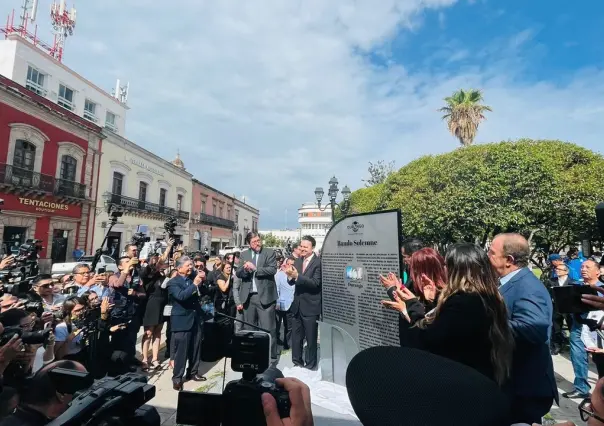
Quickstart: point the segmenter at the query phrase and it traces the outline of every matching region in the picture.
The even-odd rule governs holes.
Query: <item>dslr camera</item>
[[[47,329],[40,331],[25,331],[19,326],[13,326],[11,327],[5,327],[4,332],[0,336],[0,347],[6,345],[11,339],[14,335],[18,335],[21,339],[24,344],[29,344],[33,345],[42,344],[47,345],[49,338],[52,329]]]
[[[291,405],[288,392],[274,383],[277,378],[283,378],[283,374],[278,369],[273,367],[269,368],[270,360],[270,335],[264,332],[254,331],[244,331],[237,333],[233,336],[231,366],[232,370],[243,373],[241,379],[232,381],[226,385],[222,394],[213,394],[183,391],[179,392],[176,423],[180,424],[214,426],[266,425],[261,399],[262,393],[269,393],[275,398],[281,419],[289,416]]]

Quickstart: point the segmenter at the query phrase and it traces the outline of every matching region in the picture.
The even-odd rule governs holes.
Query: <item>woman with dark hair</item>
[[[498,278],[485,251],[473,244],[463,243],[453,245],[448,249],[445,259],[448,275],[448,281],[441,293],[434,310],[424,315],[417,315],[418,310],[411,310],[412,305],[421,303],[407,288],[396,288],[394,301],[382,301],[383,305],[398,311],[405,320],[412,326],[404,336],[406,340],[400,345],[419,348],[459,362],[468,365],[503,386],[510,375],[514,343],[512,333],[508,323],[506,305],[498,289]]]
[[[143,370],[153,369],[154,370],[160,368],[159,355],[160,342],[164,320],[164,308],[167,303],[167,291],[161,287],[166,277],[165,272],[168,265],[164,258],[158,258],[153,264],[143,269],[141,276],[143,283],[147,300],[142,321],[144,329],[144,333],[142,339],[141,347]],[[150,364],[148,362],[148,353],[151,346],[152,360]]]
[[[55,359],[59,360],[64,359],[68,359],[81,362],[85,360],[84,343],[82,340],[81,330],[77,330],[72,321],[79,318],[85,313],[86,306],[77,296],[71,296],[65,300],[62,307],[63,313],[63,321],[55,327],[55,338],[56,342],[55,349]]]

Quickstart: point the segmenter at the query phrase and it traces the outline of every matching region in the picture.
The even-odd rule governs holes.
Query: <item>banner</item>
[[[355,354],[369,347],[386,345],[399,346],[398,321],[398,313],[383,307],[380,302],[388,298],[385,290],[379,281],[379,275],[393,272],[400,277],[402,262],[400,249],[401,221],[400,210],[390,210],[349,216],[336,223],[330,230],[325,239],[321,253],[322,267],[322,297],[323,317],[320,323],[321,355],[321,367],[324,379],[345,386],[345,373],[349,362]]]

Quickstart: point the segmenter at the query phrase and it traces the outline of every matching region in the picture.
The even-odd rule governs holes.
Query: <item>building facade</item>
[[[114,96],[101,89],[19,35],[10,33],[5,40],[0,41],[0,74],[27,88],[40,96],[86,120],[124,137],[127,106]]]
[[[300,240],[301,236],[301,229],[299,228],[297,229],[287,229],[277,230],[279,229],[271,230],[260,230],[259,233],[263,235],[272,234],[276,238],[282,241],[286,244],[288,242],[293,243]]]
[[[163,159],[128,140],[110,132],[104,142],[98,192],[102,210],[97,217],[94,232],[94,247],[99,248],[106,234],[108,233],[107,243],[102,248],[113,257],[119,256],[126,243],[130,242],[135,233],[142,232],[153,240],[165,238],[164,224],[171,217],[176,217],[179,222],[175,232],[185,247],[189,247],[189,209],[191,205],[192,183],[192,175],[184,169],[184,165],[179,156],[172,162]],[[124,214],[108,234],[109,218],[108,210],[120,211]]]
[[[14,252],[29,239],[41,240],[42,250],[39,254],[41,270],[49,270],[52,262],[73,261],[75,249],[91,254],[93,246],[89,231],[94,225],[100,155],[104,136],[100,127],[70,112],[32,91],[0,75],[0,197],[4,202],[0,216],[0,237],[4,253]]]
[[[233,245],[241,247],[240,246],[246,245],[245,238],[248,232],[252,231],[257,232],[258,230],[260,213],[259,210],[234,197],[235,219],[235,227],[233,233]]]
[[[233,198],[212,187],[193,178],[192,185],[192,197],[190,231],[190,248],[199,251],[206,249],[211,253],[218,254],[219,250],[233,243],[233,231],[235,227],[234,216],[235,218]]]
[[[331,212],[331,207],[328,205],[324,211],[323,211],[318,208],[316,203],[304,203],[298,210],[298,220],[300,227],[300,232],[301,236],[309,235],[313,237],[316,241],[317,250],[321,250],[326,235],[332,225]]]

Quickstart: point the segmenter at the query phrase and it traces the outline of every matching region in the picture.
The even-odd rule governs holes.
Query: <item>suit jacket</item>
[[[269,305],[276,302],[277,298],[277,291],[274,277],[277,271],[277,264],[275,252],[272,249],[262,248],[258,256],[256,263],[256,272],[249,272],[243,269],[243,265],[247,262],[252,262],[252,256],[254,252],[250,249],[246,250],[241,253],[240,264],[236,272],[236,276],[241,279],[238,296],[242,304],[246,302],[253,288],[252,281],[255,273],[257,290],[260,301],[263,305]]]
[[[553,310],[551,298],[547,290],[536,276],[528,268],[524,268],[509,281],[499,288],[507,306],[509,323],[515,338],[515,345],[511,385],[515,395],[526,397],[550,397],[558,401],[558,393],[549,346],[549,340],[551,329]]]
[[[179,332],[190,331],[197,321],[203,322],[202,317],[202,312],[199,298],[200,292],[190,279],[186,279],[180,276],[176,276],[169,281],[167,285],[170,303],[172,304],[171,319],[171,332]]]
[[[304,259],[300,258],[295,261],[294,266],[297,270],[299,274],[297,280],[289,280],[290,285],[295,285],[294,299],[290,308],[291,312],[296,315],[299,311],[302,316],[317,316],[321,315],[321,287],[322,281],[321,260],[317,255],[313,255],[312,259],[307,266],[303,273],[303,263]]]

